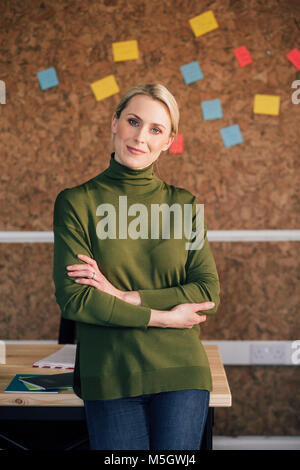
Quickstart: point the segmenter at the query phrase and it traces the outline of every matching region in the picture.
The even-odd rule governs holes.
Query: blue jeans
[[[186,449],[199,450],[206,421],[209,403],[209,392],[205,390],[190,389],[186,390],[172,391],[108,400],[88,400],[84,401],[91,450],[177,450]]]

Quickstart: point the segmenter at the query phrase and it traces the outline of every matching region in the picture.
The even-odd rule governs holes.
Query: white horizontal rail
[[[300,451],[300,436],[275,436],[255,435],[253,436],[249,435],[247,436],[238,436],[234,437],[228,436],[213,436],[213,449],[216,450],[296,450]]]
[[[211,242],[255,242],[300,241],[300,230],[278,230],[208,230],[207,233],[208,240]],[[0,243],[54,243],[54,236],[53,231],[0,231]]]
[[[271,367],[276,365],[287,366],[300,366],[300,340],[291,341],[287,340],[283,341],[278,340],[276,341],[258,341],[236,340],[202,340],[202,345],[214,345],[218,346],[221,358],[224,365],[228,366],[232,365],[247,366],[262,365]],[[277,350],[283,354],[278,356],[278,362],[275,361],[263,363],[260,358],[253,354],[252,349],[256,345],[267,349],[276,346]],[[7,344],[57,344],[57,340],[7,340],[0,338]]]
[[[300,241],[300,230],[283,230],[277,229],[279,230],[217,230],[207,231],[207,236],[209,241],[218,242],[252,242],[259,241],[257,242],[272,241]]]
[[[2,231],[0,234],[0,243],[54,243],[54,235],[52,231]]]

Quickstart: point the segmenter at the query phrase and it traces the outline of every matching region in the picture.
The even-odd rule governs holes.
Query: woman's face
[[[133,169],[142,169],[147,167],[157,160],[161,152],[167,150],[174,139],[170,137],[171,127],[171,121],[168,109],[164,104],[145,95],[135,95],[128,103],[122,112],[118,120],[114,114],[112,121],[112,133],[114,134],[115,160],[121,164]]]

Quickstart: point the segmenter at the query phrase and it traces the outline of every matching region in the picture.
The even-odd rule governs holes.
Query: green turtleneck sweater
[[[199,338],[200,326],[196,325],[192,328],[166,328],[148,326],[152,309],[169,310],[181,303],[214,301],[214,309],[199,313],[209,315],[216,312],[219,304],[220,287],[215,262],[206,237],[207,227],[204,223],[204,241],[200,249],[186,250],[187,239],[184,234],[180,237],[172,236],[175,218],[170,217],[171,223],[170,237],[163,235],[161,222],[157,225],[151,215],[152,208],[162,204],[170,206],[175,203],[183,208],[186,203],[196,211],[196,197],[187,190],[165,183],[153,174],[153,164],[144,169],[134,170],[118,163],[112,153],[108,169],[81,185],[62,190],[55,200],[53,225],[54,235],[54,254],[53,275],[56,299],[64,318],[74,320],[77,328],[77,345],[74,375],[74,392],[83,399],[110,399],[185,389],[201,389],[212,390],[212,382],[207,356]],[[84,254],[96,260],[100,270],[115,287],[122,291],[138,291],[141,297],[142,306],[133,305],[91,286],[76,283],[67,274],[66,266],[81,263],[77,254]],[[143,225],[136,222],[143,213]],[[194,215],[192,228],[195,234],[196,224]],[[148,238],[144,230],[148,220]],[[104,231],[109,233],[105,239]]]

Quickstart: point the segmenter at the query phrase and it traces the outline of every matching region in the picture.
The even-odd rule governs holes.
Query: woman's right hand
[[[201,303],[190,303],[180,304],[174,307],[169,311],[163,311],[151,310],[151,318],[148,326],[155,326],[167,328],[187,328],[191,329],[195,325],[205,321],[206,319],[206,315],[200,315],[196,312],[210,310],[216,305],[212,302],[205,302]]]
[[[169,327],[176,328],[191,328],[196,325],[206,320],[206,315],[200,315],[195,312],[208,310],[214,307],[215,304],[211,302],[205,302],[203,303],[192,303],[180,304],[174,307],[170,310],[169,323]]]

